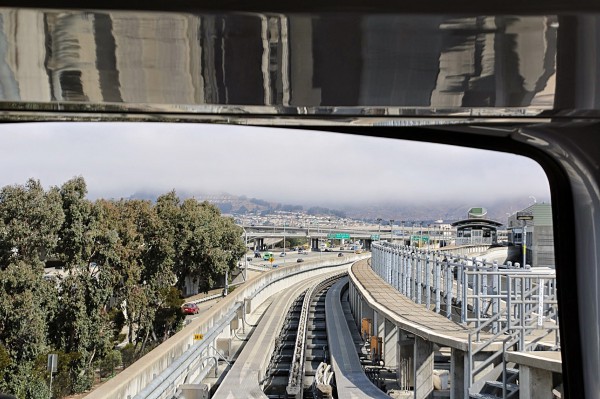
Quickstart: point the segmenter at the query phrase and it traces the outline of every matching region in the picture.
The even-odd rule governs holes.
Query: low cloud
[[[540,200],[549,198],[548,182],[540,166],[530,159],[510,154],[433,144],[320,132],[217,125],[184,124],[96,123],[37,123],[33,124],[9,124],[1,126],[0,147],[1,185],[22,184],[30,177],[39,178],[45,186],[59,185],[74,176],[81,175],[86,179],[91,198],[106,197],[128,197],[137,191],[152,190],[163,192],[173,189],[194,193],[214,193],[223,192],[296,204],[348,205],[389,201],[409,203],[420,202],[467,201],[476,205],[505,198],[536,196]]]

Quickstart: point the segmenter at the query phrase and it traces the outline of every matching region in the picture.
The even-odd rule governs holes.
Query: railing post
[[[481,288],[482,298],[481,302],[482,316],[488,315],[486,314],[488,299],[487,300],[488,291],[488,275],[487,270],[488,272],[487,264],[485,259],[483,259],[482,264],[481,276],[482,282],[482,290]]]
[[[520,285],[521,302],[519,307],[520,317],[520,327],[519,348],[520,352],[525,350],[525,304],[526,299],[525,294],[525,276],[519,277]]]
[[[405,247],[402,251],[402,257],[401,261],[400,266],[402,269],[402,290],[400,291],[402,295],[406,295],[406,274],[407,269],[406,264],[408,258],[406,254],[407,254],[407,250]]]
[[[446,311],[446,317],[451,320],[452,302],[452,298],[453,278],[452,267],[447,264],[445,265],[446,287],[446,304],[447,302]]]
[[[419,251],[417,257],[418,255],[417,262],[417,266],[416,273],[417,271],[416,280],[416,287],[417,291],[416,294],[417,304],[421,304],[422,294],[422,278],[423,260],[423,256],[424,254],[420,251]]]
[[[412,277],[412,273],[414,258],[414,252],[411,252],[410,257],[408,264],[407,288],[406,296],[412,300],[412,282],[413,278]]]
[[[430,310],[431,300],[431,274],[430,253],[427,253],[425,265],[425,278],[426,300],[426,306],[428,310]],[[435,253],[432,257],[436,258]]]
[[[391,278],[392,280],[392,271],[391,273],[392,265],[391,266],[392,258],[392,252],[391,248],[387,248],[386,254],[387,259],[386,264],[386,282],[391,285],[392,283]]]
[[[481,318],[480,299],[480,277],[478,263],[475,258],[472,258],[473,269],[474,273],[473,275],[474,279],[473,280],[473,284],[472,288],[474,293],[474,312],[476,316],[476,326],[478,333],[477,339],[479,340],[479,328],[481,323],[480,318]]]
[[[500,300],[497,296],[499,293],[499,283],[498,266],[498,262],[495,260],[492,267],[493,274],[492,283],[492,292],[495,297],[492,300],[493,305],[492,306],[492,310],[493,316],[499,315],[500,311]],[[493,324],[492,331],[495,335],[500,329],[500,321],[498,320]]]
[[[395,281],[395,289],[400,292],[400,249],[396,248],[394,252],[394,262],[393,262]]]
[[[512,334],[512,315],[513,313],[511,300],[512,294],[512,277],[509,275],[507,275],[507,281],[506,296],[507,318],[507,330],[509,334]]]
[[[435,266],[435,278],[434,282],[435,298],[435,312],[439,314],[440,313],[441,305],[441,298],[440,293],[441,289],[440,285],[441,281],[441,269],[442,265],[440,261],[436,261]]]
[[[465,268],[465,262],[461,261],[459,270],[463,276],[462,287],[461,315],[461,323],[465,324],[467,316],[468,308],[467,304],[468,284],[468,274]]]

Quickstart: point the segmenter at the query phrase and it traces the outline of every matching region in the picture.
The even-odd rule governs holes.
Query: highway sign
[[[203,334],[194,334],[194,340],[202,340],[204,336]]]
[[[411,241],[414,241],[429,242],[429,236],[422,236],[414,235],[412,236],[411,237]]]
[[[380,240],[380,235],[378,234],[375,234],[371,235],[371,240]]]
[[[58,355],[56,354],[49,354],[47,360],[47,371],[49,371],[52,373],[58,372],[57,371],[57,363]]]
[[[274,257],[270,257],[269,262],[272,264],[274,261]]]
[[[348,233],[329,233],[328,236],[329,239],[350,239],[350,234]]]
[[[533,214],[530,212],[517,212],[517,219],[520,220],[533,220],[534,218]]]

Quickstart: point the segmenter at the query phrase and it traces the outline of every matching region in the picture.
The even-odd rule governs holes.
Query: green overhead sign
[[[411,241],[417,241],[425,242],[425,243],[429,241],[429,236],[422,236],[414,235],[412,236],[411,237]]]
[[[346,233],[331,233],[327,235],[329,239],[350,239],[350,234]]]
[[[380,235],[378,234],[375,234],[371,235],[371,240],[380,240]]]

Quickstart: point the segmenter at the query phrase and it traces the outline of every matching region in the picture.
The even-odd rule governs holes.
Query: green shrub
[[[117,350],[113,350],[107,354],[104,358],[100,360],[99,365],[101,378],[105,378],[114,375],[114,369],[122,365],[123,361],[121,352]]]
[[[136,361],[135,347],[133,344],[129,343],[121,350],[121,353],[123,365],[124,368],[129,367],[129,366]]]

